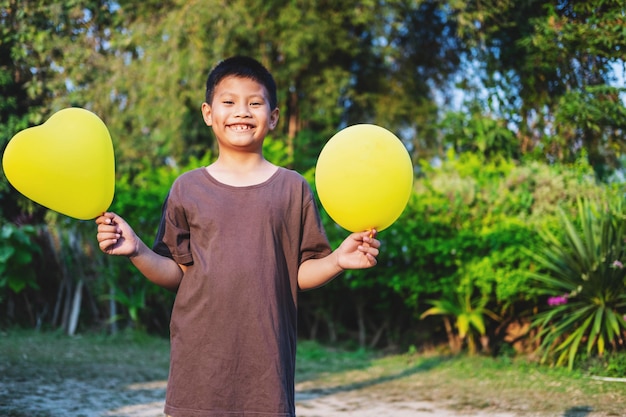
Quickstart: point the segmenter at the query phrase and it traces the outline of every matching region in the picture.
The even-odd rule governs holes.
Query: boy
[[[294,388],[297,312],[297,291],[315,288],[325,284],[345,269],[369,268],[375,265],[380,243],[375,237],[375,231],[350,234],[334,252],[330,250],[309,185],[299,174],[272,164],[262,157],[263,138],[277,125],[279,114],[273,77],[258,61],[246,57],[233,57],[218,63],[207,79],[206,100],[202,105],[202,116],[215,134],[219,151],[217,160],[209,166],[188,171],[175,181],[164,204],[162,216],[153,251],[145,245],[122,218],[111,212],[97,218],[99,246],[104,253],[128,256],[134,265],[152,282],[177,292],[171,319],[171,362],[165,409],[166,414],[177,417],[295,416]]]

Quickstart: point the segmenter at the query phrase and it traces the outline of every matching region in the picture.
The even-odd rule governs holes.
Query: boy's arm
[[[185,265],[178,264],[170,258],[157,254],[140,241],[140,244],[137,252],[129,257],[134,266],[149,280],[154,283],[173,292],[177,291],[184,273],[186,269]]]
[[[98,226],[97,239],[101,250],[108,254],[114,255],[127,256],[133,264],[147,279],[160,286],[172,291],[177,290],[184,273],[186,266],[177,264],[174,260],[160,255],[154,252],[146,245],[140,239],[124,219],[114,213],[108,212],[95,219]]]
[[[377,262],[375,257],[379,254],[380,242],[375,238],[376,230],[357,233],[353,233],[346,238],[338,248],[326,257],[317,259],[309,259],[301,264],[298,273],[298,285],[301,290],[307,290],[319,287],[327,283],[346,269],[361,269],[373,267]]]

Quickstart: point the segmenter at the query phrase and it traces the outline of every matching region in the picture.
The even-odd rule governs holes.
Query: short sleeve
[[[176,203],[176,198],[174,193],[170,191],[163,205],[161,218],[156,238],[153,247],[153,251],[163,256],[168,257],[180,264],[189,265],[193,263],[190,242],[190,230],[185,213],[184,208]]]
[[[303,208],[302,211],[303,233],[300,251],[300,264],[307,260],[325,257],[332,252],[322,223],[321,218],[310,187],[305,182],[306,186]]]

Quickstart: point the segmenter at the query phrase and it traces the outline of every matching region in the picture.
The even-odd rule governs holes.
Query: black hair
[[[209,74],[206,83],[205,101],[211,105],[216,85],[223,79],[229,76],[233,76],[251,79],[263,85],[266,89],[269,95],[269,102],[271,110],[277,109],[277,100],[276,85],[273,77],[269,71],[259,62],[251,57],[243,56],[233,56],[218,63]]]

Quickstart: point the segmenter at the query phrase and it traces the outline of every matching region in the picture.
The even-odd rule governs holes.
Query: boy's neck
[[[260,184],[268,180],[278,170],[277,166],[264,159],[262,155],[251,155],[247,158],[233,158],[220,155],[215,162],[206,167],[210,175],[218,181],[227,185],[238,187],[248,186]]]

